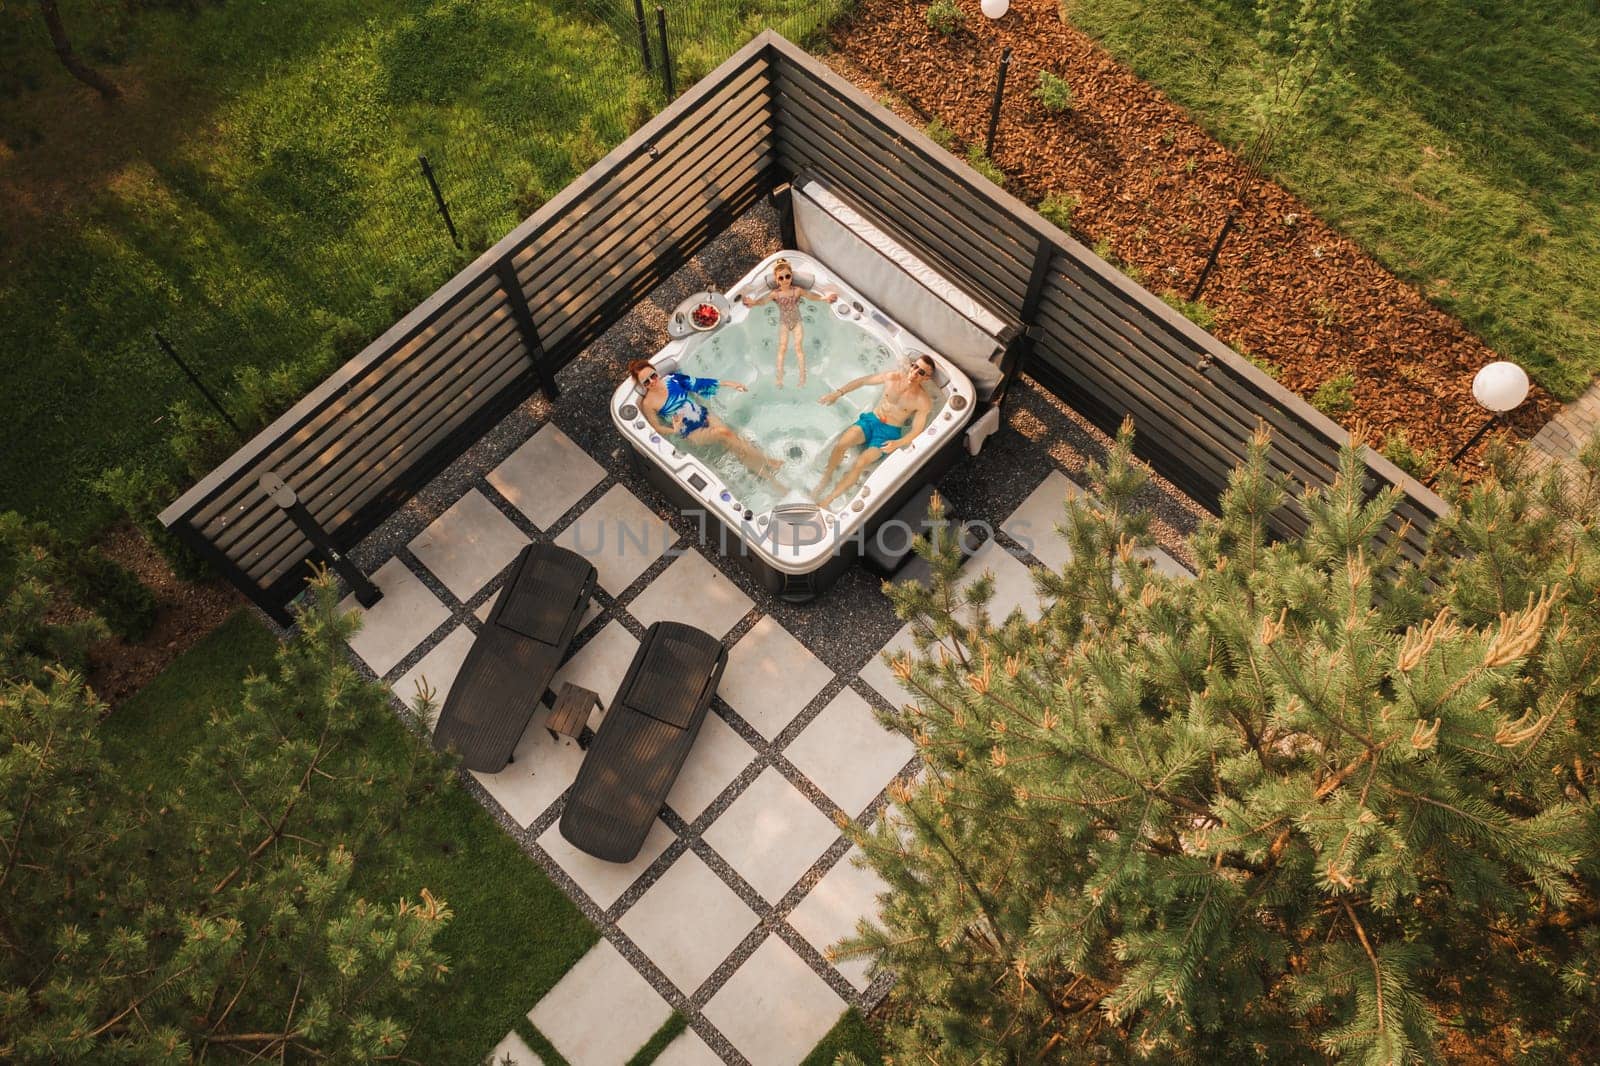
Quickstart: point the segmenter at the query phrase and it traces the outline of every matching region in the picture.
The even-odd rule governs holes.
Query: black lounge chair
[[[506,766],[565,656],[596,583],[596,568],[580,555],[548,543],[535,543],[522,550],[492,612],[467,655],[439,715],[433,739],[436,750],[456,749],[466,769],[495,774]]]
[[[726,665],[727,653],[718,640],[697,628],[664,620],[650,626],[590,747],[565,805],[559,831],[571,844],[600,859],[625,864],[637,855],[691,749]]]

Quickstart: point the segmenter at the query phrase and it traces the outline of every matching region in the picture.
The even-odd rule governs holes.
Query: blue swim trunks
[[[880,448],[887,443],[898,439],[903,435],[904,427],[886,425],[871,412],[866,412],[859,416],[855,424],[861,429],[864,435],[864,448]]]

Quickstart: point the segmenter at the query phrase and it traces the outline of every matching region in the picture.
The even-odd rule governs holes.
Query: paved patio
[[[777,245],[772,218],[756,210],[560,376],[564,394],[554,407],[536,398],[502,422],[352,554],[385,593],[351,644],[358,662],[407,700],[424,684],[442,701],[519,548],[531,540],[552,539],[592,558],[601,584],[556,684],[571,679],[611,699],[648,624],[675,617],[721,636],[730,661],[706,724],[639,857],[626,867],[595,860],[566,844],[555,826],[584,753],[552,741],[537,713],[504,772],[470,775],[469,788],[602,930],[603,940],[540,1001],[528,1003],[530,1022],[575,1066],[623,1064],[676,1009],[691,1023],[658,1062],[797,1064],[850,1006],[871,1009],[893,981],[865,960],[827,961],[828,948],[875,914],[881,880],[859,866],[838,821],[877,818],[888,784],[917,770],[911,742],[880,727],[872,712],[903,699],[879,654],[909,640],[876,579],[858,566],[820,600],[808,605],[781,604],[696,541],[696,530],[630,469],[604,409],[623,360],[664,344],[665,311],[690,291],[735,278]],[[954,513],[995,531],[964,570],[996,574],[994,610],[1039,611],[1029,567],[1064,563],[1066,547],[1051,531],[1085,461],[1103,456],[1107,441],[1030,382],[1022,382],[1008,405],[1009,425],[975,459],[963,459],[940,486]],[[1175,553],[1200,512],[1158,484],[1149,491],[1157,536]],[[494,1050],[525,1065],[538,1059],[513,1032]],[[1157,566],[1180,570],[1171,554],[1157,552]],[[621,523],[633,536],[603,535]]]

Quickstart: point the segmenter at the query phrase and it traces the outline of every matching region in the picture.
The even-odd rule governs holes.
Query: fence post
[[[1000,115],[1007,72],[1011,56],[1011,48],[1007,45],[1003,50],[999,63],[985,143],[985,157],[992,161],[996,133]]]
[[[382,598],[383,594],[358,567],[337,549],[332,539],[311,514],[294,490],[274,471],[268,470],[259,475],[258,484],[273,505],[282,510],[307,539],[328,558],[335,571],[348,583],[361,606],[369,608],[376,605]]]
[[[635,17],[644,71],[648,73],[652,71],[652,65],[643,0],[634,0]]]
[[[674,79],[668,41],[666,13],[664,7],[658,4],[655,8],[661,49],[662,72],[667,100],[671,101],[675,95]]]
[[[424,177],[431,190],[438,210],[446,226],[453,244],[459,249],[462,245],[442,191],[436,179],[433,171],[425,155],[419,155],[418,159]]]
[[[241,428],[215,395],[210,391],[195,371],[184,362],[168,339],[157,330],[152,330],[152,335],[157,344],[175,365],[181,370],[209,404],[233,430],[240,440],[244,439],[245,435]]]
[[[521,337],[528,348],[546,398],[553,401],[559,397],[560,392],[548,363],[542,343],[511,259],[507,258],[496,264],[496,271]]]

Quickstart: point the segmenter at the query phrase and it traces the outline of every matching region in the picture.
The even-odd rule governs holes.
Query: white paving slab
[[[459,600],[468,600],[506,567],[528,542],[528,538],[476,489],[471,489],[408,544],[409,549]]]
[[[667,848],[676,839],[671,829],[658,818],[653,822],[638,855],[629,863],[617,863],[600,860],[576,848],[561,835],[558,823],[551,825],[536,841],[602,910],[609,908]]]
[[[585,1066],[624,1066],[671,1014],[671,1008],[609,941],[601,939],[528,1014],[530,1020],[568,1062]]]
[[[757,915],[693,852],[682,855],[623,916],[617,925],[681,991],[690,996],[757,924]]]
[[[871,868],[858,868],[854,863],[862,854],[858,847],[853,847],[817,884],[790,914],[788,923],[825,957],[831,947],[855,933],[861,919],[877,921],[879,913],[878,896],[889,892],[889,885]],[[870,983],[871,957],[858,956],[834,961],[834,966],[855,988],[864,992]]]
[[[704,1014],[754,1066],[793,1066],[801,1062],[837,1021],[846,1008],[844,1001],[781,939],[770,935],[705,1006]]]
[[[832,679],[832,672],[771,616],[764,616],[730,650],[728,663],[719,686],[719,695],[767,739],[775,738],[793,718]]]
[[[584,450],[553,424],[548,423],[486,476],[489,483],[541,530],[547,530],[557,522],[585,495],[604,478],[605,472]]]
[[[666,804],[686,822],[693,822],[727,787],[732,781],[754,759],[754,750],[715,711],[707,712],[700,732],[678,778],[667,797]]]
[[[852,818],[859,816],[915,754],[915,746],[903,736],[885,729],[875,719],[869,703],[850,688],[844,688],[784,750],[784,755]]]
[[[1070,497],[1087,496],[1084,490],[1060,471],[1052,471],[1015,511],[1001,524],[1001,529],[1016,540],[1045,566],[1058,570],[1070,561],[1072,553],[1065,539],[1056,532],[1056,526],[1064,522],[1064,503]]]
[[[691,1029],[683,1031],[655,1060],[655,1066],[722,1066],[722,1059]]]
[[[371,575],[371,580],[384,594],[373,608],[361,608],[353,593],[340,603],[343,612],[354,611],[362,615],[362,628],[350,640],[351,649],[378,675],[383,676],[408,655],[435,629],[450,617],[449,610],[399,558],[392,558]]]
[[[1155,571],[1180,580],[1192,580],[1195,575],[1162,549],[1153,547],[1135,549],[1135,556],[1150,560]]]
[[[477,637],[465,625],[459,625],[454,628],[414,666],[394,683],[393,692],[410,707],[425,689],[432,689],[432,707],[428,720],[430,728],[435,724],[439,710],[443,705],[466,657]]]
[[[883,653],[914,652],[911,623],[906,623],[860,671],[858,677],[885,698],[892,705],[897,708],[912,700],[912,695],[902,687],[890,668],[883,660]]]
[[[542,705],[535,713],[514,751],[513,761],[497,774],[484,774],[473,771],[473,775],[518,824],[525,827],[533,822],[572,784],[585,752],[573,744],[566,744],[553,739],[545,726],[551,709]]]
[[[638,646],[638,640],[619,622],[612,620],[597,633],[556,672],[551,688],[559,692],[562,683],[571,682],[596,692],[607,709],[614,699]],[[602,712],[591,719],[591,726],[597,727],[603,716]]]
[[[556,543],[588,558],[597,567],[599,584],[614,596],[620,594],[672,544],[676,537],[670,526],[622,485],[615,485],[568,526],[556,539]]]
[[[839,836],[841,830],[775,769],[769,766],[759,776],[705,832],[702,838],[768,901],[776,904],[822,854]]]
[[[754,602],[698,551],[690,549],[674,561],[637,597],[628,604],[628,612],[646,627],[660,620],[673,620],[695,626],[720,638],[750,611]]]
[[[543,1066],[542,1061],[514,1029],[506,1035],[495,1047],[491,1053],[491,1066]]]

